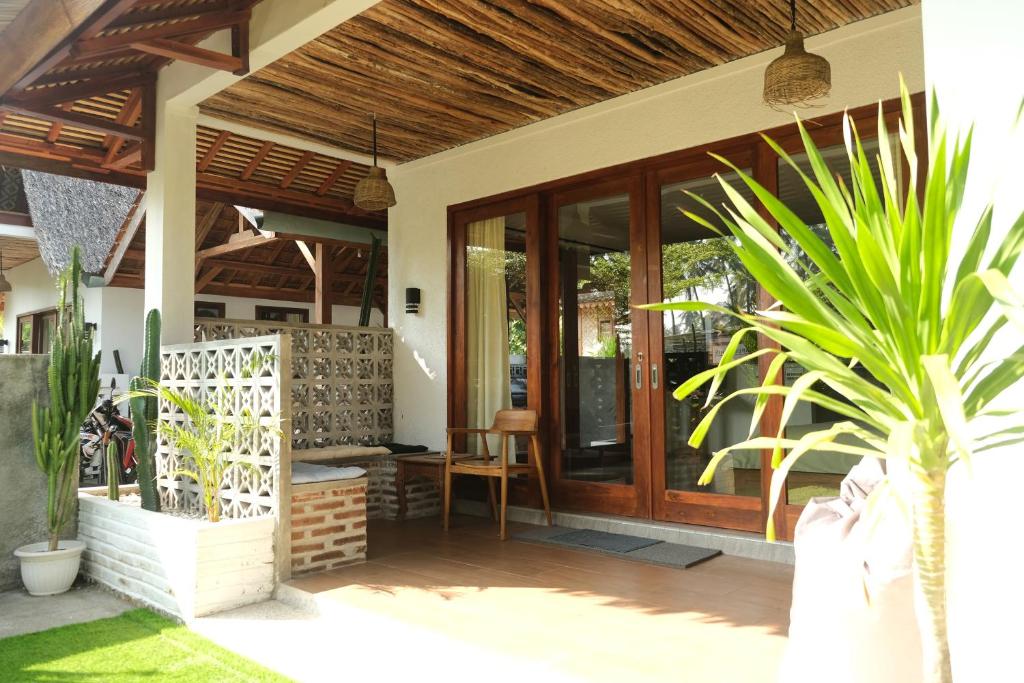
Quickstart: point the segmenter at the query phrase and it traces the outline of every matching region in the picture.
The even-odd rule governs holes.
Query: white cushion
[[[343,467],[333,467],[302,462],[294,462],[292,466],[292,484],[302,484],[337,480],[354,479],[366,476],[366,470],[360,467],[351,466]]]

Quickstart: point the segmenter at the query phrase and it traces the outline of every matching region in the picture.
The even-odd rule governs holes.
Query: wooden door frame
[[[790,123],[759,132],[748,133],[722,140],[586,172],[448,206],[449,274],[448,374],[449,380],[448,407],[449,425],[457,414],[459,386],[464,390],[464,381],[458,382],[456,357],[464,358],[464,340],[455,338],[457,297],[464,287],[464,257],[461,262],[454,220],[457,215],[477,215],[472,220],[493,216],[524,201],[535,201],[539,231],[537,248],[551,241],[552,226],[550,207],[552,196],[572,190],[639,178],[642,184],[650,184],[652,176],[660,170],[705,161],[709,151],[717,151],[732,159],[730,150],[753,150],[753,176],[768,188],[777,190],[778,157],[760,136],[767,135],[788,154],[803,152],[803,144],[796,124]],[[554,340],[541,337],[543,370],[534,386],[542,384],[546,387],[539,398],[542,424],[547,433],[547,444],[555,437],[550,418],[559,404],[548,402],[558,398],[550,388],[558,370],[557,353],[550,353],[557,343],[557,334]],[[897,98],[849,109],[848,113],[864,139],[875,138],[878,111],[882,110],[891,133],[895,131],[895,123],[901,113],[901,103]],[[802,122],[812,138],[820,148],[843,142],[843,112],[834,112]],[[550,288],[540,274],[549,272],[549,247],[537,249],[537,257],[528,261],[529,270],[537,280],[528,279],[530,303],[550,305]],[[927,131],[925,119],[925,97],[922,92],[910,95],[914,107],[921,182],[927,163]],[[780,539],[791,538],[796,521],[804,506],[785,504],[778,506],[775,517],[777,534]],[[763,433],[774,434],[781,416],[782,398],[773,396],[766,408],[761,423]],[[762,531],[766,519],[770,478],[762,476],[761,522],[756,530]],[[651,212],[650,191],[643,189],[642,200],[646,212]],[[724,520],[705,517],[704,523],[694,518],[693,523],[722,525]],[[569,501],[566,506],[587,505],[586,497]],[[762,289],[761,306],[771,305],[772,299]],[[535,334],[551,336],[546,322]],[[534,395],[528,388],[528,399],[533,407]],[[758,207],[763,216],[771,221],[764,208]],[[646,516],[650,516],[654,506],[648,505]],[[656,284],[660,298],[660,274]],[[553,458],[548,458],[548,468],[553,467]],[[461,345],[462,356],[458,355],[457,344]],[[531,364],[537,359],[535,352],[530,359]],[[697,496],[716,496],[697,492]],[[464,233],[461,248],[464,256]],[[709,504],[716,498],[707,498]]]
[[[764,474],[770,471],[771,451],[762,452],[760,457],[761,491],[757,497],[723,494],[711,492],[674,490],[667,487],[666,474],[667,457],[665,421],[667,403],[664,389],[650,390],[653,516],[655,520],[704,525],[747,531],[761,531],[764,527],[767,508],[765,494],[770,477]],[[646,186],[648,255],[647,299],[652,302],[661,302],[663,298],[662,267],[661,192],[663,186],[712,176],[716,173],[731,171],[728,167],[705,153],[699,157],[682,160],[679,164],[648,171]],[[656,361],[664,378],[665,363],[663,325],[663,313],[659,311],[648,311],[649,351],[652,364]],[[750,143],[713,150],[740,168],[756,174],[757,151]],[[766,294],[758,282],[758,301],[761,306]],[[764,368],[759,368],[758,381],[763,378]]]
[[[558,256],[558,210],[562,206],[582,201],[626,193],[630,197],[631,304],[639,303],[645,293],[635,285],[646,275],[644,177],[636,173],[550,193],[548,197],[545,227],[548,290],[546,304],[548,339],[546,350],[551,361],[549,366],[548,423],[546,446],[552,501],[562,508],[636,517],[649,518],[651,509],[650,484],[650,442],[643,430],[634,430],[632,439],[633,485],[612,484],[561,479],[561,374],[559,327],[559,288],[554,284],[560,282]],[[632,396],[632,423],[644,425],[648,423],[649,409],[646,386],[638,391],[630,381]],[[634,353],[638,350],[647,355],[647,340],[646,315],[632,313],[632,342]]]
[[[448,292],[447,369],[448,373],[447,426],[467,426],[466,316],[465,274],[466,225],[477,221],[523,213],[526,218],[527,292],[527,406],[539,412],[542,430],[546,429],[543,405],[547,384],[545,368],[545,340],[543,326],[544,310],[543,251],[541,247],[540,196],[524,195],[448,212]],[[539,487],[534,481],[529,485],[519,478],[511,478],[510,485],[512,502],[540,503]],[[464,434],[455,445],[463,450],[466,445]]]

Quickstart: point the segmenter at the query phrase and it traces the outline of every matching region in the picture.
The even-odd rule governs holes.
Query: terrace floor
[[[774,681],[787,636],[792,566],[723,555],[683,571],[593,553],[514,541],[499,542],[494,524],[483,518],[457,517],[452,531],[444,535],[436,518],[403,522],[373,521],[368,528],[369,554],[367,563],[295,579],[288,585],[316,605],[322,614],[363,612],[442,639],[457,647],[442,647],[421,666],[439,676],[464,653],[493,653],[496,662],[513,660],[563,678],[596,681],[685,680],[689,683],[733,681]],[[390,646],[395,660],[414,654],[397,638]]]

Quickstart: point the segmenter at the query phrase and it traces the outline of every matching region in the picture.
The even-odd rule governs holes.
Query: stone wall
[[[13,551],[21,545],[43,541],[47,539],[46,510],[46,478],[38,469],[35,461],[31,422],[32,401],[48,402],[46,374],[50,357],[42,355],[0,355],[0,482],[4,490],[0,498],[0,591],[18,587],[21,583],[18,559],[13,556]],[[75,526],[71,523],[67,536],[73,538]]]
[[[367,522],[367,478],[353,479],[292,485],[291,508],[291,567],[293,575],[335,568],[365,560],[367,544],[366,528]]]

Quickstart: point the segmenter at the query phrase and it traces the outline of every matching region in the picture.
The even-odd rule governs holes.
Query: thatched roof
[[[81,179],[23,170],[22,175],[31,216],[37,235],[40,253],[51,274],[56,274],[69,264],[73,246],[78,245],[81,250],[83,269],[87,272],[100,272],[120,228],[139,193],[137,189]]]

